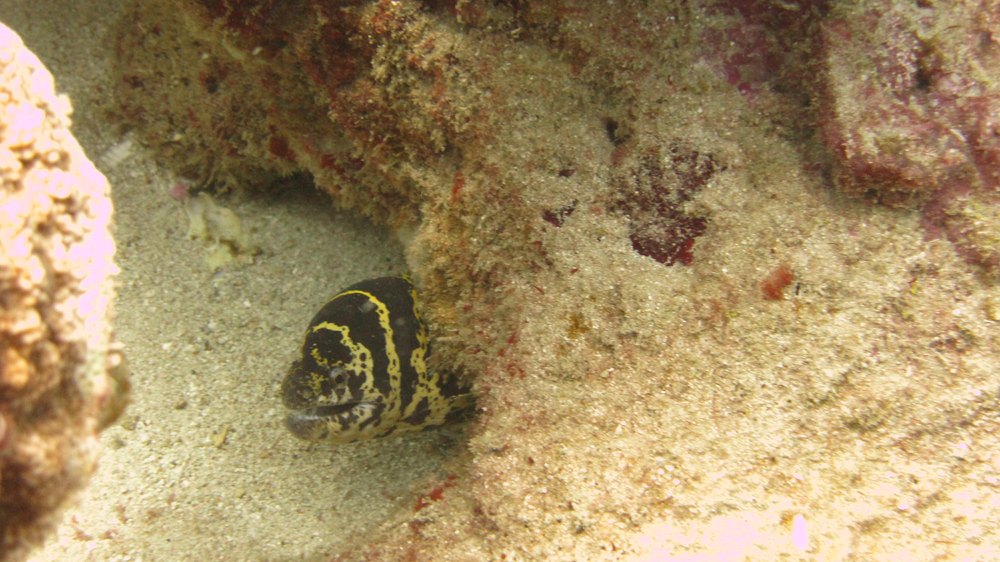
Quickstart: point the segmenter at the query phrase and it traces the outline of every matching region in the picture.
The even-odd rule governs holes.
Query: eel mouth
[[[328,418],[343,414],[364,403],[362,402],[349,402],[341,404],[327,404],[293,410],[290,415],[306,418]]]
[[[324,404],[289,411],[285,418],[285,425],[293,434],[302,439],[313,441],[326,441],[343,443],[371,437],[378,431],[380,407],[376,404],[362,401],[339,404]]]

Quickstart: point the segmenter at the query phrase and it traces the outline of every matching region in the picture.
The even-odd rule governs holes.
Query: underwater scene
[[[488,561],[993,560],[1000,541],[1000,1],[791,0],[504,0],[2,0],[0,12],[0,561]]]

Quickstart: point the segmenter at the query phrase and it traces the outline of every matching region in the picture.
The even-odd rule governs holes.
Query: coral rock
[[[839,14],[823,23],[822,36],[824,69],[819,75],[820,121],[822,140],[833,157],[833,176],[838,187],[845,192],[893,206],[923,208],[923,222],[930,238],[945,235],[967,261],[983,266],[986,272],[993,272],[1000,257],[990,240],[996,235],[977,221],[986,214],[995,214],[995,194],[1000,188],[1000,139],[998,135],[997,110],[1000,106],[1000,88],[994,78],[1000,70],[1000,46],[994,33],[1000,23],[998,3],[896,6],[882,1],[860,13]]]
[[[112,211],[107,181],[90,162],[68,130],[70,106],[67,97],[55,95],[52,76],[12,30],[0,25],[0,555],[0,560],[21,560],[55,524],[64,505],[88,480],[95,467],[98,450],[97,432],[114,418],[121,409],[126,385],[120,353],[113,345],[109,319],[112,289],[114,243],[108,230]]]

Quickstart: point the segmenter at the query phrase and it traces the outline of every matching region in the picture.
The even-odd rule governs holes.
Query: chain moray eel
[[[305,440],[344,443],[418,430],[439,425],[465,417],[474,404],[471,392],[454,377],[439,375],[428,370],[426,361],[431,351],[426,327],[417,310],[417,293],[411,282],[406,277],[381,277],[356,283],[336,295],[312,319],[306,332],[300,359],[293,363],[282,385],[283,403],[290,411],[286,417],[286,425],[294,435]]]

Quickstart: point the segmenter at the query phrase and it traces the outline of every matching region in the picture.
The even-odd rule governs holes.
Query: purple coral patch
[[[713,157],[678,142],[673,142],[664,147],[652,147],[642,152],[630,166],[625,164],[615,178],[617,198],[610,207],[612,211],[626,215],[631,221],[629,236],[633,249],[641,255],[649,257],[665,265],[681,264],[690,265],[694,258],[693,250],[694,240],[705,232],[708,222],[706,217],[690,214],[683,209],[683,205],[708,184],[713,175],[722,168]]]

